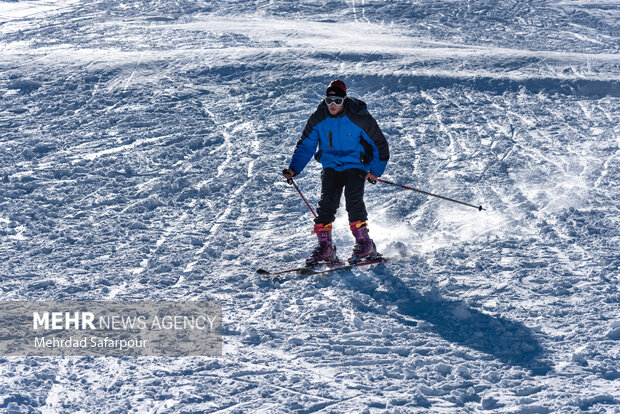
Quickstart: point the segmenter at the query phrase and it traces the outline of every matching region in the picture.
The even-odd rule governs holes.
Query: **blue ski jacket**
[[[367,110],[366,104],[362,101],[354,98],[346,97],[344,110],[335,116],[331,116],[325,102],[321,102],[316,110],[310,117],[296,146],[289,168],[300,174],[313,156],[321,163],[324,169],[331,168],[337,171],[355,168],[381,176],[385,170],[389,157],[389,147],[386,139],[375,120]]]

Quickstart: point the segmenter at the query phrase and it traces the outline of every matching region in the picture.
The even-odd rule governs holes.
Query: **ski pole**
[[[317,215],[305,198],[299,188],[296,184],[292,178],[288,178],[287,181],[288,184],[292,184],[295,188],[301,197],[316,219]]]
[[[400,187],[400,188],[417,192],[423,194],[439,198],[445,200],[453,202],[478,209],[480,211],[486,210],[481,206],[477,206],[460,201],[439,195],[433,194],[425,191],[410,187],[398,184],[385,180],[381,179],[377,179],[377,181],[394,186]]]

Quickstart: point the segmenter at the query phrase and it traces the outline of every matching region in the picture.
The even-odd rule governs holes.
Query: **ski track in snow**
[[[615,1],[389,2],[204,2],[36,0],[0,3],[0,277],[3,300],[219,300],[224,308],[224,355],[220,358],[24,358],[0,356],[0,409],[9,412],[91,412],[98,406],[112,412],[498,412],[521,413],[582,412],[612,413],[620,410],[619,286],[620,250],[620,101],[619,8]],[[405,249],[411,256],[374,267],[271,284],[256,277],[255,268],[281,269],[301,263],[314,245],[311,213],[281,177],[305,123],[330,79],[344,78],[352,95],[364,99],[391,143],[386,179],[485,206],[483,213],[380,184],[366,187],[371,235],[386,255]],[[312,161],[297,182],[313,206],[319,198],[319,167]],[[337,215],[333,237],[343,258],[353,245],[342,207]]]

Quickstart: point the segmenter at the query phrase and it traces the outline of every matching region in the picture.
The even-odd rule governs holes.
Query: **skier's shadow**
[[[417,325],[412,319],[429,322],[432,326],[431,331],[435,332],[448,341],[461,344],[467,347],[486,353],[503,362],[515,366],[521,366],[530,370],[535,375],[544,375],[551,370],[550,362],[543,360],[546,353],[533,331],[521,323],[501,317],[489,315],[467,306],[464,302],[443,299],[437,295],[425,296],[409,288],[387,268],[375,269],[383,283],[390,288],[386,291],[377,289],[375,283],[367,279],[367,283],[361,283],[360,279],[356,278],[355,289],[369,295],[377,302],[386,305],[396,305],[396,311],[391,314],[404,324]],[[368,306],[358,302],[359,307],[363,310]]]

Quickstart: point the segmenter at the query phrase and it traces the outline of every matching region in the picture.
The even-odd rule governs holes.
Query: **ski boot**
[[[332,222],[326,225],[320,224],[315,224],[313,232],[317,235],[318,240],[318,244],[314,249],[311,256],[306,261],[306,267],[315,267],[324,264],[334,264],[341,263],[336,254],[336,247],[333,246],[331,233],[332,227]]]
[[[377,252],[375,244],[369,236],[368,233],[367,222],[357,221],[349,224],[353,235],[355,237],[356,243],[353,249],[353,255],[348,260],[349,264],[354,264],[366,261],[380,259],[382,256]]]

